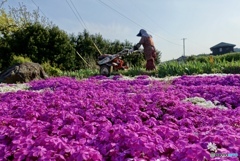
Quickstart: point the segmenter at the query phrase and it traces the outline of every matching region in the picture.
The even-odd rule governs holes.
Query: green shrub
[[[19,63],[32,62],[30,58],[21,56],[16,56],[14,55],[10,63],[10,65],[18,64]]]
[[[224,63],[226,64],[222,67],[223,69],[222,68],[223,73],[239,74],[240,74],[240,61],[231,61],[233,62]]]
[[[196,57],[192,55],[192,56],[187,57],[187,62],[191,61],[195,61],[196,59]]]
[[[52,76],[61,76],[62,75],[62,71],[58,68],[56,67],[52,67],[49,62],[46,62],[42,64],[43,67],[45,72],[49,75]]]
[[[240,53],[238,52],[234,53],[230,53],[218,56],[216,56],[216,58],[221,60],[222,62],[223,60],[229,62],[236,61],[240,61]]]
[[[208,58],[209,57],[202,56],[196,59],[196,60],[201,63],[207,63],[209,61]]]
[[[62,76],[75,77],[80,79],[85,78],[86,78],[97,75],[99,74],[99,70],[95,69],[78,69],[80,70],[70,71],[63,71],[61,75]]]

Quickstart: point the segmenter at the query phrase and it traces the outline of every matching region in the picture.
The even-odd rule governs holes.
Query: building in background
[[[234,48],[236,45],[223,42],[220,43],[210,48],[210,51],[211,49],[213,55],[218,55],[227,53],[234,52]]]
[[[234,52],[240,52],[240,48],[234,48]]]

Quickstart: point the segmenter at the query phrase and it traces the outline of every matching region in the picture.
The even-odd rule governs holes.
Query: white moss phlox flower
[[[196,105],[201,106],[201,107],[210,109],[214,108],[218,108],[220,109],[225,110],[228,108],[222,105],[219,105],[219,101],[214,101],[214,103],[210,101],[208,101],[201,97],[193,97],[191,98],[187,98],[184,100],[182,101],[186,102],[190,102]]]
[[[21,90],[28,90],[29,88],[28,84],[23,84],[25,83],[21,84],[0,84],[0,93],[13,92],[15,92]]]
[[[217,150],[217,147],[215,143],[209,142],[207,146],[207,149],[211,151],[211,152],[215,152],[216,154]]]

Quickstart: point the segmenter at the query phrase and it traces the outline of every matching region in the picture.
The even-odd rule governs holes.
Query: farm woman
[[[146,62],[146,70],[154,70],[155,68],[155,62],[154,62],[156,58],[156,52],[153,40],[151,35],[147,33],[147,31],[143,29],[141,29],[137,35],[137,36],[141,37],[141,38],[138,44],[137,43],[134,47],[135,50],[139,49],[139,48],[142,44],[144,48],[144,54]]]

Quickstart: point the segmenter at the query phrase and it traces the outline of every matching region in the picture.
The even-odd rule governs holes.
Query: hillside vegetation
[[[175,61],[171,61],[166,63],[163,63],[159,65],[157,73],[159,77],[172,76],[183,75],[185,74],[190,75],[208,73],[206,74],[214,73],[239,74],[240,72],[240,52],[235,52],[237,53],[230,53],[222,55],[215,56],[211,55],[207,55],[198,57],[196,56],[192,56],[187,58],[186,61],[179,62]]]
[[[57,75],[61,74],[61,71],[72,71],[88,69],[97,70],[96,61],[101,54],[114,54],[119,52],[125,48],[131,48],[134,44],[128,41],[120,42],[119,40],[111,41],[103,38],[101,34],[90,34],[86,29],[76,34],[69,34],[55,25],[46,18],[41,16],[37,10],[29,13],[25,5],[20,4],[18,8],[10,8],[9,13],[0,8],[0,71],[3,71],[19,60],[22,62],[26,60],[38,63],[44,66],[50,75]],[[126,59],[131,66],[141,66],[144,61],[143,55],[134,56],[130,54]],[[160,57],[160,52],[158,52],[158,56]]]

